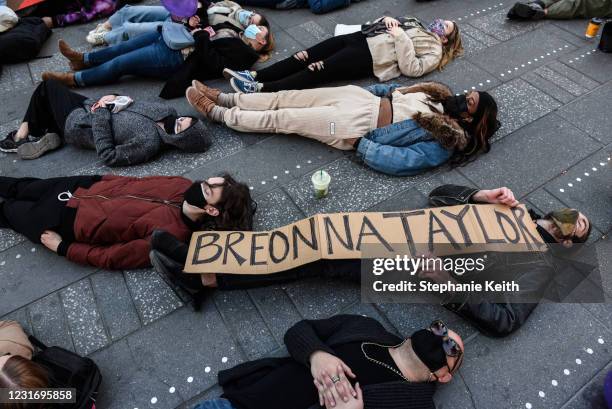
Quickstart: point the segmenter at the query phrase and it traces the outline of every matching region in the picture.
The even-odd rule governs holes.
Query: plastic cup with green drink
[[[328,190],[331,179],[330,175],[324,170],[319,170],[313,174],[311,179],[314,187],[315,198],[320,199],[325,198],[328,194]]]

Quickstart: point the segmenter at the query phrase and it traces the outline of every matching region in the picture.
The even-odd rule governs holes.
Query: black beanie
[[[447,361],[446,354],[443,347],[443,338],[426,329],[425,329],[414,332],[410,338],[412,347],[418,358],[428,367],[431,372],[434,372],[447,365]]]

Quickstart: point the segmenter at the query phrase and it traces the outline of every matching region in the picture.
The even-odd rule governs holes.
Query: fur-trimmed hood
[[[431,112],[433,113],[419,113],[415,115],[413,119],[424,129],[428,131],[443,147],[449,149],[463,150],[467,147],[470,137],[457,120],[443,113]],[[441,101],[453,95],[449,87],[441,83],[433,82],[426,82],[407,87],[400,88],[396,89],[403,94],[421,92],[427,94],[434,101]]]

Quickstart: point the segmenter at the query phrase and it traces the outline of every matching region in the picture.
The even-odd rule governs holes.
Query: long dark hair
[[[494,99],[488,93],[480,92],[481,98],[479,104],[480,105],[474,122],[463,126],[470,137],[468,144],[464,150],[456,150],[450,161],[451,166],[462,166],[472,161],[481,153],[487,153],[490,149],[490,141],[492,137],[501,125],[497,118],[498,112],[498,107]]]
[[[215,230],[231,230],[248,231],[253,229],[253,219],[257,206],[256,202],[251,197],[249,188],[246,184],[236,181],[229,173],[225,173],[219,176],[225,179],[220,201],[216,206],[221,214],[215,218]]]

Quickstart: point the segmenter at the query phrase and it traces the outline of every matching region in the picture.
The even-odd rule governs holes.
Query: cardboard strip
[[[262,232],[223,232],[215,231],[197,232],[192,235],[185,271],[189,273],[260,274],[270,274],[283,271],[321,259],[361,259],[364,246],[376,245],[387,251],[389,255],[401,254],[416,255],[423,251],[423,244],[427,245],[429,252],[442,246],[444,254],[436,253],[437,256],[475,252],[476,247],[480,251],[500,251],[505,252],[540,251],[543,243],[524,205],[511,208],[500,205],[469,205],[389,212],[319,214],[273,230]]]

